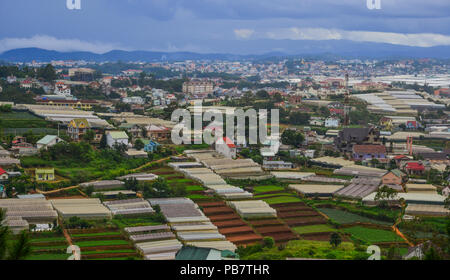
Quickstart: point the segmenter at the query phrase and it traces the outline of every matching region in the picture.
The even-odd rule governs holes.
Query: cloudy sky
[[[280,51],[295,54],[296,46],[308,40],[344,40],[348,41],[386,43],[398,45],[424,47],[450,45],[450,0],[381,0],[381,9],[368,10],[366,0],[81,0],[81,10],[70,10],[66,8],[66,0],[0,0],[0,53],[14,48],[35,47],[61,51],[89,51],[101,53],[116,49],[131,50],[184,51],[207,53],[236,53],[247,54]]]

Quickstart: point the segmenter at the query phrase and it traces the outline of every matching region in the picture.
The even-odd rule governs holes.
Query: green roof
[[[129,138],[127,134],[123,131],[111,131],[107,133],[114,139],[127,139]]]
[[[36,143],[38,144],[47,145],[52,141],[58,137],[59,136],[53,135],[47,135],[41,139]]]
[[[211,251],[214,251],[215,249],[206,248],[202,248],[189,246],[185,246],[178,252],[176,256],[176,260],[207,260],[209,255],[210,255]]]
[[[391,170],[392,173],[398,177],[403,177],[405,174],[401,171],[398,169],[395,169]]]

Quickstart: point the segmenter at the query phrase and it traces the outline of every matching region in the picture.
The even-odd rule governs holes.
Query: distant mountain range
[[[423,48],[424,47],[412,47],[378,43],[371,43],[340,40],[318,41],[303,41],[281,40],[275,42],[264,40],[255,40],[242,45],[236,45],[235,53],[243,53],[243,50],[253,49],[254,45],[262,45],[272,49],[288,49],[292,51],[288,52],[281,51],[255,55],[247,55],[216,53],[205,54],[190,52],[164,52],[142,51],[127,51],[115,50],[102,54],[98,54],[90,52],[63,52],[33,48],[13,49],[0,54],[0,61],[11,62],[30,62],[34,60],[40,62],[48,62],[54,60],[80,60],[100,62],[111,61],[109,62],[122,61],[141,61],[145,62],[166,61],[201,60],[254,60],[287,57],[313,57],[331,60],[346,58],[374,58],[378,59],[399,58],[433,58],[450,59],[450,46],[443,46]]]

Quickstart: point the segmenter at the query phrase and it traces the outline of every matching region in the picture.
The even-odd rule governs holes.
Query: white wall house
[[[9,178],[9,174],[4,170],[0,167],[0,181],[7,181]]]
[[[221,154],[228,158],[236,158],[236,146],[233,142],[232,140],[227,137],[223,137],[218,139],[215,144],[216,151]]]
[[[70,87],[62,83],[56,83],[54,92],[56,95],[63,96],[71,96],[71,91]]]
[[[129,142],[129,138],[127,134],[123,131],[109,131],[106,133],[106,137],[107,145],[112,148],[114,145],[119,144],[123,144],[127,146],[128,146]]]
[[[47,135],[41,139],[36,143],[37,149],[47,149],[47,148],[64,141],[62,139],[55,135]]]
[[[325,127],[332,127],[334,128],[339,127],[340,121],[338,118],[334,118],[330,117],[325,120]]]

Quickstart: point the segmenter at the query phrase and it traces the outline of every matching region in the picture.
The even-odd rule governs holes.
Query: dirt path
[[[164,158],[154,161],[147,163],[135,169],[129,171],[134,172],[138,172],[147,167],[151,166],[152,164],[159,163],[169,160],[172,156],[171,156]],[[182,156],[182,154],[177,154],[179,155],[175,155],[178,156]]]
[[[37,193],[42,194],[44,195],[49,194],[57,193],[62,191],[74,189],[79,188],[79,186],[71,186],[69,187],[64,188],[48,191],[44,191],[37,189],[36,190]]]
[[[67,230],[63,227],[63,223],[61,219],[62,218],[58,218],[59,224],[63,231],[63,234],[66,239],[68,244],[69,244],[69,246],[73,245],[72,240]]]
[[[398,229],[397,225],[401,222],[405,207],[407,206],[403,204],[401,205],[402,209],[402,212],[400,216],[398,217],[396,221],[392,227],[393,231],[400,237],[405,240],[406,243],[411,247],[415,246],[414,245],[414,244],[410,242],[402,232]]]

